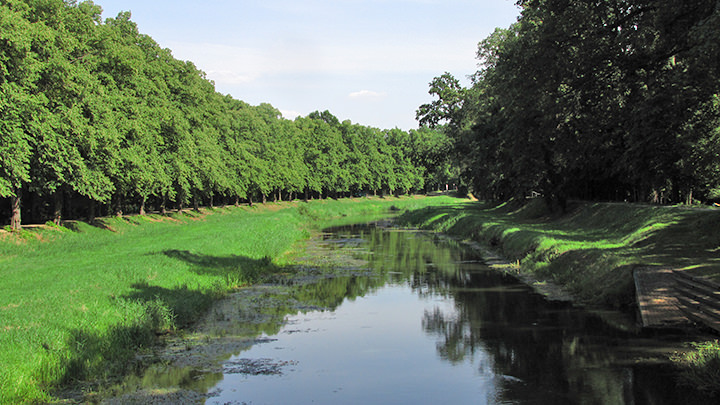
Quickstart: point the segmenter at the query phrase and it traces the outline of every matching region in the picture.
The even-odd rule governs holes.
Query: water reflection
[[[274,338],[279,339],[272,345],[258,345],[230,360],[279,358],[294,367],[280,376],[226,375],[218,387],[220,396],[207,402],[220,404],[228,401],[270,403],[367,403],[443,402],[454,403],[545,403],[622,404],[643,403],[664,404],[685,403],[695,395],[677,387],[668,368],[646,360],[653,357],[649,350],[663,342],[643,338],[609,326],[598,317],[563,303],[546,301],[509,276],[487,269],[475,253],[463,248],[457,242],[419,233],[360,226],[332,230],[325,242],[335,248],[350,248],[367,262],[374,275],[365,277],[338,277],[295,289],[294,298],[329,309],[288,317],[288,323]],[[703,403],[703,398],[693,398],[693,403]]]

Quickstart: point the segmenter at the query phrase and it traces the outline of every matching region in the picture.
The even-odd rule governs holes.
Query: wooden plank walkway
[[[706,278],[694,276],[683,271],[673,271],[676,284],[677,297],[680,303],[679,309],[690,319],[696,322],[714,330],[716,332],[720,332],[720,284],[712,281]]]
[[[685,326],[689,323],[687,316],[678,308],[679,302],[676,297],[675,282],[673,270],[654,267],[644,267],[634,270],[634,276],[636,291],[636,296],[643,327],[654,328]]]

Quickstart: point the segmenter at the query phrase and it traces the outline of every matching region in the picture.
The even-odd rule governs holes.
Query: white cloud
[[[231,85],[237,85],[246,84],[252,82],[257,78],[256,76],[239,74],[239,73],[234,71],[228,70],[206,70],[207,77],[217,83],[221,83]]]
[[[431,72],[430,78],[445,71],[466,71],[471,74],[476,63],[474,59],[475,46],[474,42],[449,44],[420,42],[413,44],[388,43],[380,44],[376,43],[354,44],[354,46],[295,41],[260,43],[251,48],[220,44],[178,42],[169,44],[174,54],[178,59],[194,61],[218,85],[246,84],[262,77],[290,74],[294,75],[307,73],[323,75],[389,73]]]
[[[357,99],[371,99],[384,98],[387,94],[383,92],[378,92],[367,90],[360,90],[362,91],[353,92],[348,95],[350,98]]]
[[[290,120],[292,120],[304,114],[299,112],[291,110],[284,110],[280,109],[281,115],[282,113],[283,118]]]

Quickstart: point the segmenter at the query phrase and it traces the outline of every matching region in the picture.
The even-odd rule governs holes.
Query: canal
[[[299,284],[286,293],[304,306],[289,313],[277,329],[265,329],[251,345],[226,358],[208,390],[207,404],[361,404],[372,403],[575,404],[669,404],[706,402],[691,391],[678,387],[667,357],[668,348],[679,347],[684,336],[646,334],[594,312],[578,308],[566,302],[548,301],[509,275],[488,268],[476,252],[456,242],[430,234],[366,225],[331,229],[318,244],[327,252],[343,252],[353,257],[352,266],[339,270],[337,276]]]

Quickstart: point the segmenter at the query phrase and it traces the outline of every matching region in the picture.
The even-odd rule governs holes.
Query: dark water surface
[[[225,362],[223,378],[213,390],[217,394],[206,403],[297,404],[367,404],[390,403],[425,404],[664,404],[703,403],[689,392],[678,387],[661,353],[667,345],[678,345],[673,337],[644,337],[623,326],[611,326],[599,316],[559,302],[549,302],[512,278],[483,266],[481,257],[456,243],[419,233],[360,226],[334,230],[325,242],[334,249],[350,249],[367,260],[373,276],[338,277],[303,287],[300,296],[327,309],[290,315],[278,334],[264,337],[260,342]]]

